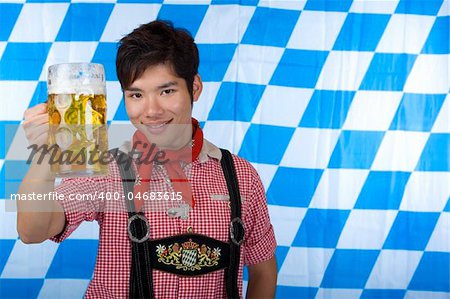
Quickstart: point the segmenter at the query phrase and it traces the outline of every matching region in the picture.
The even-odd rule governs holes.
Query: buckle
[[[128,225],[127,227],[128,235],[131,241],[138,243],[142,243],[148,240],[149,239],[150,227],[149,223],[147,219],[144,215],[140,214],[136,214],[129,218],[128,219]],[[132,234],[131,229],[131,223],[136,220],[139,220],[137,219],[144,221],[146,227],[146,231],[145,235],[141,238],[139,239]]]
[[[241,245],[244,240],[245,228],[243,221],[239,217],[235,217],[230,223],[230,238],[233,243],[238,246]],[[234,225],[237,224],[235,225],[240,225],[242,233],[242,238],[241,236],[240,240],[236,240],[235,235],[235,229]]]

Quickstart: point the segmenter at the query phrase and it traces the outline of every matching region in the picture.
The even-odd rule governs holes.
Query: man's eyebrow
[[[136,87],[128,87],[130,88],[125,88],[124,91],[138,92],[142,92],[142,90]]]
[[[171,81],[164,83],[158,86],[157,86],[155,90],[158,90],[166,88],[173,86],[177,86],[178,84],[178,82],[174,81]],[[125,89],[124,90],[124,91],[137,92],[142,92],[143,90],[139,88],[131,86]]]
[[[157,89],[162,89],[167,88],[169,87],[178,85],[179,84],[175,81],[170,81],[168,82],[163,84],[157,87]]]

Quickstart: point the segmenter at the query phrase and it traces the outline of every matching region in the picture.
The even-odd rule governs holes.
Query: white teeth
[[[157,125],[148,125],[149,127],[153,129],[157,129],[162,127],[168,123],[167,122]]]

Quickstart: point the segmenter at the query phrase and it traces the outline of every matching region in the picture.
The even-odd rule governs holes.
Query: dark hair
[[[185,80],[189,92],[192,99],[194,77],[198,72],[199,58],[198,49],[191,35],[187,30],[180,28],[174,28],[173,24],[169,21],[156,20],[146,24],[141,25],[120,40],[116,60],[116,69],[118,78],[121,85],[122,89],[126,89],[145,72],[148,67],[160,64],[169,63],[176,75]]]

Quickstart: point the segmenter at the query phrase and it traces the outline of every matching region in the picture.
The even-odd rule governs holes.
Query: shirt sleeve
[[[255,169],[250,165],[252,172],[251,196],[247,199],[247,211],[244,222],[245,226],[244,255],[244,263],[247,265],[252,265],[266,261],[272,258],[275,254],[276,246],[277,246],[274,233],[273,227],[270,221],[264,188],[260,178]]]
[[[58,201],[62,206],[65,214],[65,226],[62,232],[55,236],[49,239],[55,242],[59,243],[68,238],[83,221],[89,221],[98,220],[100,208],[99,203],[95,198],[96,190],[98,190],[96,182],[90,179],[78,178],[71,178],[69,179],[63,179],[61,183],[55,189],[55,191],[62,199]]]

